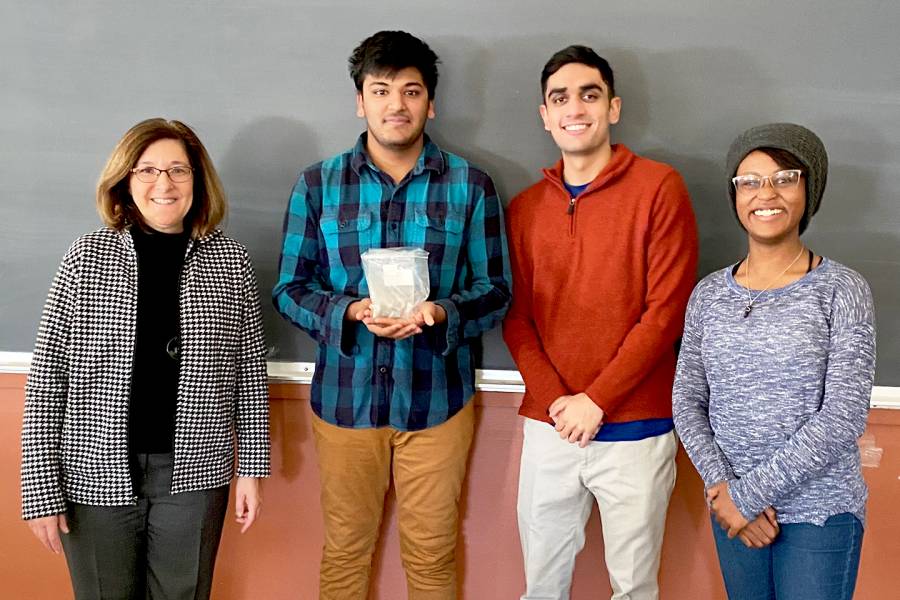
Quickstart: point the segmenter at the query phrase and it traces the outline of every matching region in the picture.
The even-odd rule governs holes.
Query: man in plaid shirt
[[[438,57],[424,42],[403,31],[382,31],[363,41],[350,56],[350,71],[357,89],[357,115],[366,119],[367,129],[351,150],[307,168],[295,184],[287,211],[279,280],[272,294],[279,312],[319,342],[312,391],[313,424],[321,479],[325,540],[320,576],[320,599],[366,599],[371,560],[392,472],[397,497],[401,551],[411,599],[456,599],[455,553],[459,497],[473,431],[474,362],[472,348],[482,333],[501,322],[510,300],[510,275],[501,205],[490,177],[460,157],[441,150],[424,134],[425,122],[433,116]],[[368,248],[416,246],[429,252],[430,297],[409,318],[373,318],[360,256]]]

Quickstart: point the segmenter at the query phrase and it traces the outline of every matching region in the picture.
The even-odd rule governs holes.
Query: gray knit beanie
[[[736,212],[735,201],[735,191],[731,182],[741,161],[754,150],[761,148],[777,148],[791,153],[804,165],[806,181],[806,210],[800,224],[800,232],[804,231],[809,221],[819,208],[826,184],[828,168],[828,156],[823,143],[817,135],[805,127],[790,123],[772,123],[751,128],[742,133],[733,141],[727,155],[727,170],[729,181],[729,192],[733,208]]]

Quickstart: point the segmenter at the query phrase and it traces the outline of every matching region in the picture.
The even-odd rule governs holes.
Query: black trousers
[[[204,600],[209,598],[216,555],[228,502],[228,486],[202,491],[170,494],[173,466],[173,454],[142,454],[134,457],[133,480],[139,498],[136,506],[97,506],[69,503],[66,515],[71,533],[61,536],[72,581],[76,600]]]

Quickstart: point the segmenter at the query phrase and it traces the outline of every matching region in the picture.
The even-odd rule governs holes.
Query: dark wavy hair
[[[357,90],[361,92],[366,75],[392,75],[403,69],[411,67],[417,69],[421,75],[430,99],[434,100],[438,77],[437,65],[440,61],[438,57],[424,41],[404,31],[380,31],[361,42],[353,51],[349,59],[349,71]]]

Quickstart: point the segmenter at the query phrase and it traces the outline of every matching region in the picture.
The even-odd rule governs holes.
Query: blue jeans
[[[829,518],[822,527],[807,523],[785,524],[772,544],[762,549],[748,548],[736,537],[729,541],[726,532],[712,519],[713,533],[728,596],[732,600],[850,600],[853,595],[859,565],[863,531],[860,521],[851,513],[842,513]]]

